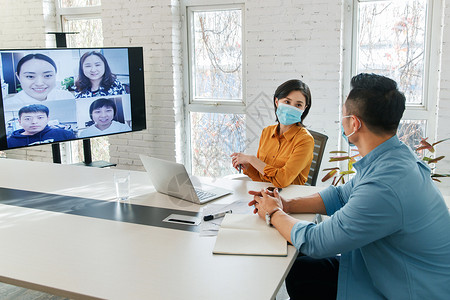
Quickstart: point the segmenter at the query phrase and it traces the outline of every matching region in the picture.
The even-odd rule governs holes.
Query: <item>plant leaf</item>
[[[432,178],[439,177],[450,177],[450,174],[432,174],[431,176]]]
[[[422,145],[426,145],[431,146],[426,140],[428,139],[428,137],[426,138],[421,138],[420,144]]]
[[[341,168],[337,167],[333,167],[335,168],[328,168],[321,170],[324,171],[337,170]]]
[[[356,172],[352,170],[347,170],[349,171],[342,171],[338,174],[345,175],[352,174]]]
[[[435,163],[443,159],[445,156],[439,156],[439,157],[432,159],[431,158],[428,162],[428,164]]]
[[[421,150],[426,149],[433,153],[434,153],[435,150],[434,149],[432,145],[426,141],[428,138],[423,139],[422,137],[422,141],[421,139],[420,144],[422,146],[420,146],[414,150],[418,151]]]
[[[337,186],[342,179],[343,181],[344,176],[343,175],[339,176],[339,177],[336,182],[335,186]]]
[[[332,177],[337,173],[337,170],[332,170],[326,174],[322,179],[321,181],[324,182],[328,180]]]
[[[350,159],[348,162],[348,170],[352,170],[353,166],[354,161],[355,163],[354,159]]]
[[[425,146],[421,146],[415,149],[415,151],[418,151],[426,149],[432,151],[430,152],[434,152],[434,148],[430,145],[423,145]]]
[[[335,154],[342,153],[347,154],[347,152],[345,151],[330,151],[329,153]]]
[[[450,140],[450,138],[447,138],[436,142],[431,145],[432,146],[434,146],[445,141]]]
[[[342,161],[349,159],[350,159],[350,156],[339,156],[335,157],[330,157],[330,158],[329,162]]]

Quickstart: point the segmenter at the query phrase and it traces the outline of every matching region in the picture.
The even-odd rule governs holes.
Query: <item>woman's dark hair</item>
[[[55,69],[55,73],[57,72],[57,68],[55,62],[49,57],[43,54],[35,53],[37,54],[29,54],[21,58],[18,63],[16,69],[17,75],[21,76],[20,75],[20,72],[23,64],[28,61],[34,59],[44,60],[45,61],[51,64],[54,68]]]
[[[114,117],[116,114],[117,108],[114,101],[110,99],[102,98],[101,98],[92,102],[89,109],[89,113],[92,120],[92,114],[94,110],[103,107],[109,107],[113,108],[114,112]]]
[[[277,111],[276,99],[280,99],[285,98],[293,91],[300,91],[306,100],[306,104],[305,109],[302,115],[300,124],[303,125],[303,121],[308,114],[311,107],[312,103],[311,93],[309,87],[305,83],[300,80],[296,79],[292,79],[285,82],[279,86],[276,90],[274,94],[274,99],[273,97],[275,112]],[[276,121],[279,122],[277,115],[276,117]]]
[[[345,103],[346,110],[348,115],[354,115],[360,118],[365,124],[369,130],[377,134],[384,133],[395,134],[404,111],[406,99],[403,93],[398,90],[397,83],[393,80],[387,77],[375,74],[362,73],[353,77],[351,81],[352,90],[350,92]]]
[[[86,53],[80,58],[79,65],[79,76],[75,84],[77,91],[80,92],[86,91],[92,87],[90,79],[85,76],[83,70],[83,65],[85,60],[90,56],[95,55],[99,57],[103,62],[105,67],[105,71],[101,81],[100,86],[107,90],[112,86],[116,78],[116,75],[112,73],[107,61],[105,57],[100,53],[95,51],[91,51]]]

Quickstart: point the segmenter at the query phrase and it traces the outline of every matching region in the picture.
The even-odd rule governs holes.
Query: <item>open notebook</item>
[[[287,256],[287,242],[275,228],[269,226],[261,219],[257,215],[245,214],[226,214],[220,228],[213,251],[214,254],[254,255],[275,256]]]

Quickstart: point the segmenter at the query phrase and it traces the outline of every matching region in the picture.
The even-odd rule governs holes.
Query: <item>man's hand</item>
[[[283,210],[283,201],[276,188],[272,193],[266,189],[259,191],[249,191],[249,194],[254,196],[253,200],[248,203],[249,206],[255,206],[253,213],[257,214],[263,219],[265,219],[265,214],[272,211],[278,207]]]
[[[269,195],[267,196],[278,198],[281,203],[280,207],[282,208],[284,212],[289,213],[288,205],[289,205],[290,200],[288,199],[283,198],[279,193],[279,189],[277,188],[275,188],[273,192],[272,192],[268,190],[267,189],[263,190],[265,194]],[[262,192],[263,191],[249,191],[248,193],[251,195],[261,197],[263,197]],[[254,199],[249,204],[249,206],[255,205],[254,204],[255,196]],[[255,207],[254,213],[257,213]]]

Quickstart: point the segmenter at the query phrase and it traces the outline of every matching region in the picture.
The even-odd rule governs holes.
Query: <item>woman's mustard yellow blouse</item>
[[[251,165],[247,170],[244,170],[244,174],[248,175],[252,180],[257,181],[270,182],[275,186],[281,188],[292,184],[303,185],[307,180],[308,175],[313,157],[314,142],[313,138],[306,128],[299,126],[293,126],[280,137],[277,132],[277,125],[272,125],[263,129],[260,140],[257,157],[267,164],[264,169],[264,175],[260,173]]]

